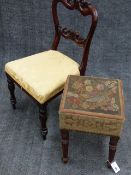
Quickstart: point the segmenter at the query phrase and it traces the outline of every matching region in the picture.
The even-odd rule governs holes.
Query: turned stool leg
[[[108,168],[111,168],[110,164],[110,162],[111,164],[114,159],[116,151],[117,144],[119,139],[119,137],[112,136],[110,137],[109,148],[109,154],[107,164]]]
[[[69,138],[69,131],[67,130],[61,130],[62,146],[62,155],[63,153],[62,159],[64,163],[67,163],[68,161],[68,152]]]
[[[8,88],[10,92],[10,99],[13,109],[16,109],[16,100],[14,92],[15,92],[15,85],[13,81],[14,80],[11,80],[7,75]]]
[[[39,107],[39,116],[41,124],[41,133],[44,140],[46,140],[46,136],[48,132],[48,130],[46,126],[47,116],[46,105],[44,104],[40,104]]]

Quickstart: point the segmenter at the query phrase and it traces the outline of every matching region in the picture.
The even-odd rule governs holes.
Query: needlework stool
[[[63,157],[62,158],[65,163],[68,161],[68,153],[69,135],[69,131],[73,131],[71,130],[86,132],[110,136],[109,151],[108,163],[108,167],[110,167],[110,164],[114,159],[117,143],[120,137],[121,132],[125,118],[124,113],[124,100],[122,86],[122,81],[117,79],[111,79],[95,77],[79,76],[74,75],[70,75],[67,79],[64,90],[60,106],[59,113],[59,123],[61,132]]]

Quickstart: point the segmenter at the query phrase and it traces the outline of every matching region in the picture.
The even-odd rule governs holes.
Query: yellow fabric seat
[[[52,50],[48,50],[50,51],[47,51],[30,56],[10,62],[5,65],[5,72],[11,76],[17,83],[31,95],[40,103],[42,104],[48,100],[63,89],[68,75],[78,75],[80,74],[79,69],[79,64],[67,56],[57,51]]]

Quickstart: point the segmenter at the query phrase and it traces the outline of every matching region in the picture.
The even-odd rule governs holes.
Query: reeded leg
[[[15,92],[15,85],[13,81],[7,76],[8,88],[10,92],[10,99],[13,109],[16,109],[16,100],[14,92]]]
[[[46,140],[46,136],[48,132],[48,130],[46,126],[47,116],[46,105],[44,104],[41,105],[40,103],[39,108],[39,116],[41,124],[41,133],[44,140]]]
[[[68,152],[69,138],[69,131],[67,130],[61,130],[62,146],[62,155],[63,153],[62,159],[64,163],[67,163],[68,161]]]
[[[110,162],[111,164],[114,159],[116,151],[117,144],[119,140],[119,137],[112,136],[110,137],[109,148],[109,154],[107,164],[108,168],[111,168],[110,164]]]

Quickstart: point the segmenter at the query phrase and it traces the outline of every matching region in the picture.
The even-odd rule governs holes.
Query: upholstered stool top
[[[61,102],[60,109],[59,114],[60,112],[60,127],[66,129],[70,129],[82,131],[87,131],[91,132],[104,134],[109,135],[120,135],[121,130],[124,119],[124,102],[122,88],[122,84],[121,80],[100,78],[95,77],[77,76],[69,76],[66,83],[63,96]]]

